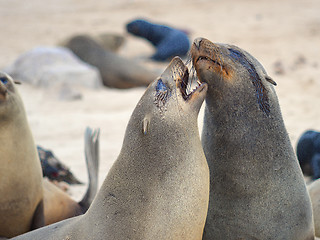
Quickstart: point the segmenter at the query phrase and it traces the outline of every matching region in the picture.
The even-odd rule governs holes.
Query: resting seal
[[[206,93],[207,87],[205,83],[201,85],[191,94],[187,94],[188,70],[179,58],[174,58],[164,73],[149,86],[137,105],[131,117],[127,127],[121,152],[108,174],[98,194],[89,209],[84,215],[63,221],[20,236],[14,239],[46,239],[50,240],[63,239],[140,239],[201,239],[207,211],[209,184],[209,171],[200,141],[197,124],[197,116]]]
[[[191,48],[192,61],[200,81],[208,83],[208,88],[202,137],[202,143],[210,171],[210,196],[207,220],[203,239],[275,239],[306,240],[314,239],[314,233],[311,204],[302,173],[290,142],[282,117],[280,108],[274,88],[275,83],[268,75],[260,63],[250,54],[235,46],[223,44],[215,44],[206,39],[200,38],[195,40]]]
[[[174,56],[178,56],[183,57],[188,53],[190,46],[190,42],[187,34],[182,31],[167,26],[151,23],[142,19],[138,19],[131,22],[126,25],[127,31],[133,35],[147,39],[152,45],[156,47],[156,53],[150,58],[157,61],[163,61],[172,59]]]
[[[42,172],[40,163],[34,141],[28,123],[23,103],[11,77],[0,71],[0,126],[1,130],[0,139],[0,152],[1,156],[0,179],[0,237],[12,237],[40,227],[44,225],[43,197],[42,184]]]
[[[42,169],[43,177],[47,177],[49,179],[54,182],[65,182],[69,184],[83,184],[83,183],[79,181],[65,165],[61,162],[57,158],[53,153],[52,151],[48,150],[45,149],[37,145],[37,149]]]
[[[76,216],[81,215],[87,211],[95,196],[97,192],[98,188],[98,180],[99,158],[99,138],[100,130],[93,130],[87,127],[85,134],[85,154],[88,176],[89,178],[87,190],[84,196],[80,202],[77,202],[74,200],[67,194],[49,181],[45,179],[43,180],[44,200],[45,225],[47,225],[69,218]]]
[[[317,179],[320,178],[320,132],[312,130],[307,130],[309,131],[304,132],[299,139],[296,150],[297,154],[298,160],[302,169],[303,173],[308,176],[312,176],[313,179]]]
[[[88,63],[98,68],[102,78],[104,85],[108,87],[121,88],[130,88],[135,87],[146,86],[154,80],[157,76],[155,73],[143,67],[132,60],[122,57],[110,51],[106,50],[94,40],[88,36],[84,35],[80,35],[72,38],[64,45],[67,47],[83,61]]]
[[[314,219],[314,223],[315,233],[316,237],[320,237],[320,179],[318,179],[309,185],[308,184],[308,189],[312,204],[313,214]]]

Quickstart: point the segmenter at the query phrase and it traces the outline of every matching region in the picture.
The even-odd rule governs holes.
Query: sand
[[[149,67],[161,72],[167,64],[156,64],[145,59],[153,53],[152,45],[143,40],[126,34],[124,26],[130,20],[141,17],[189,31],[191,38],[205,37],[215,42],[230,43],[245,49],[258,59],[265,67],[268,73],[278,84],[276,88],[281,106],[285,123],[294,147],[301,133],[307,129],[319,129],[320,109],[320,58],[320,17],[319,13],[320,1],[316,0],[286,0],[282,1],[274,0],[227,0],[223,1],[209,0],[189,1],[156,0],[152,1],[144,0],[97,1],[85,0],[31,0],[27,1],[11,0],[0,0],[1,29],[0,48],[0,69],[12,63],[20,54],[37,46],[55,46],[61,41],[76,33],[95,34],[109,32],[126,35],[126,43],[119,52],[122,56],[134,59]],[[53,151],[61,161],[65,163],[80,180],[87,182],[87,177],[84,156],[84,145],[83,134],[86,126],[101,128],[99,185],[101,184],[120,151],[127,122],[136,104],[144,91],[143,88],[121,90],[104,88],[99,90],[79,89],[84,97],[79,101],[62,101],[57,98],[56,89],[46,89],[24,84],[18,87],[24,101],[29,121],[36,143]],[[71,188],[70,192],[75,199],[81,199],[86,186]]]

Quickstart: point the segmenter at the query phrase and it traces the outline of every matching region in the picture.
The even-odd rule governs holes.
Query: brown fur
[[[45,220],[45,226],[65,219],[83,214],[82,210],[78,203],[75,200],[71,199],[69,195],[53,184],[46,179],[43,180],[44,198],[44,207],[45,205],[44,212],[46,217]]]
[[[99,139],[100,129],[92,130],[91,128],[87,127],[84,138],[85,138],[85,155],[87,168],[89,179],[87,190],[83,198],[79,203],[74,200],[67,194],[46,179],[43,180],[44,202],[45,224],[46,225],[61,221],[65,219],[84,214],[88,209],[94,198],[97,192],[98,184],[99,153]]]
[[[0,178],[0,236],[5,237],[12,237],[40,227],[44,225],[43,207],[42,205],[43,195],[41,182],[42,180],[42,172],[34,142],[28,123],[22,101],[12,79],[4,73],[0,73],[1,82],[0,83],[1,94],[0,105],[0,153],[1,157]]]
[[[89,176],[91,181],[86,194],[82,201],[78,203],[65,194],[51,183],[46,181],[43,183],[41,166],[36,147],[28,123],[22,101],[11,77],[4,73],[0,73],[0,128],[1,132],[0,139],[0,152],[1,156],[0,179],[0,237],[13,237],[49,224],[82,214],[87,210],[97,191],[97,166],[88,167]],[[86,146],[90,152],[86,153],[87,164],[98,164],[97,149],[93,149],[91,138],[86,138]]]

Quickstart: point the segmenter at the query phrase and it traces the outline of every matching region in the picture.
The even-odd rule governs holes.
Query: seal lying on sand
[[[253,57],[243,50],[235,46],[222,44],[215,44],[206,39],[200,38],[195,40],[191,48],[192,60],[199,79],[204,82],[208,83],[208,88],[202,137],[202,143],[210,171],[210,196],[207,220],[203,239],[276,239],[305,240],[314,239],[314,233],[311,204],[301,170],[291,145],[282,117],[276,94],[273,87],[276,83],[268,76],[260,63]]]
[[[98,68],[100,72],[104,85],[108,87],[121,88],[129,88],[142,86],[146,86],[154,80],[157,76],[155,73],[143,67],[132,60],[124,58],[110,51],[105,50],[98,43],[88,36],[83,35],[79,35],[70,39],[65,45],[67,47],[73,51],[80,59]]]
[[[136,20],[132,21],[126,25],[127,31],[132,34],[136,36],[145,38],[152,44],[157,48],[156,52],[151,58],[157,61],[162,61],[169,60],[175,56],[184,57],[188,52],[190,47],[190,43],[189,38],[186,33],[177,29],[162,25],[151,23],[145,20],[141,19]]]
[[[313,180],[320,178],[320,132],[312,130],[307,130],[309,131],[306,131],[301,135],[297,144],[296,152],[300,166],[301,167],[304,174],[308,176],[312,176]]]
[[[320,237],[320,179],[318,179],[309,185],[308,184],[308,189],[312,204],[313,214],[314,219],[314,223],[315,233],[316,237]]]
[[[87,211],[95,196],[97,192],[98,188],[99,151],[99,138],[100,130],[94,130],[87,128],[85,132],[85,152],[88,175],[89,178],[87,190],[84,196],[80,202],[77,202],[70,197],[70,196],[50,182],[44,179],[43,183],[44,195],[44,205],[45,221],[45,225],[47,225],[69,218],[83,214]]]
[[[197,116],[206,93],[207,87],[205,83],[200,85],[194,92],[188,94],[186,90],[188,79],[188,70],[179,58],[174,58],[164,73],[149,86],[137,105],[131,117],[127,127],[121,152],[108,174],[98,194],[86,214],[51,225],[20,236],[14,239],[46,239],[50,240],[63,239],[137,239],[201,239],[206,217],[209,192],[209,177],[208,168],[201,144],[197,124]]]
[[[0,237],[12,237],[43,226],[44,222],[43,197],[42,184],[42,172],[36,149],[26,116],[23,103],[11,77],[0,71],[0,119],[1,123],[0,146],[0,163],[1,161],[0,173]]]
[[[44,147],[37,146],[37,149],[42,169],[43,177],[47,177],[49,179],[54,182],[61,182],[59,181],[65,182],[69,184],[84,184],[78,180],[69,169],[65,164],[64,164],[54,155],[52,151],[42,148]]]

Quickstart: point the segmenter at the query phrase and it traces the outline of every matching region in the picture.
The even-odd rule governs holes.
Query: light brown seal
[[[23,103],[11,77],[0,71],[0,127],[1,131],[0,138],[0,164],[1,162],[0,172],[0,237],[12,237],[40,227],[44,225],[43,204],[42,177],[42,172],[40,163],[34,141],[28,123]]]
[[[164,73],[149,86],[137,105],[131,117],[127,127],[121,152],[108,174],[98,194],[86,214],[51,225],[20,236],[14,239],[46,239],[50,240],[65,239],[89,239],[93,240],[108,239],[131,239],[135,240],[148,239],[191,239],[195,240],[201,239],[206,218],[209,193],[209,175],[208,168],[201,144],[197,124],[197,116],[206,93],[207,85],[202,83],[192,94],[185,93],[188,80],[188,69],[179,58],[174,58]]]
[[[210,171],[210,195],[208,215],[203,239],[274,239],[307,240],[314,239],[314,232],[311,205],[302,173],[290,142],[282,117],[280,108],[274,88],[275,83],[268,75],[260,63],[252,56],[245,51],[233,45],[215,44],[206,39],[200,38],[194,41],[191,51],[192,60],[200,81],[208,83],[208,88],[202,137],[202,143]]]
[[[93,130],[87,126],[85,133],[85,156],[89,180],[87,190],[84,196],[80,202],[77,202],[73,199],[66,193],[46,179],[43,180],[44,202],[45,225],[47,225],[69,218],[83,214],[87,211],[95,196],[97,192],[98,188],[98,180],[99,158],[99,141],[100,129]]]
[[[108,87],[121,88],[129,88],[136,87],[147,86],[157,77],[156,73],[144,67],[132,60],[123,57],[117,54],[110,51],[106,50],[100,45],[92,38],[88,36],[84,35],[80,35],[72,38],[64,45],[74,52],[79,58],[85,62],[90,64],[98,68],[100,72],[104,85]]]
[[[93,199],[97,191],[97,171],[98,165],[97,147],[92,138],[95,134],[95,132],[91,134],[91,130],[87,128],[86,137],[86,158],[88,167],[89,179],[89,186],[87,192],[81,202],[76,202],[67,195],[63,195],[49,182],[43,182],[41,166],[36,147],[27,119],[22,100],[17,90],[11,77],[4,73],[0,72],[0,120],[1,124],[0,149],[1,158],[0,179],[0,237],[12,237],[60,220],[82,214],[87,210]],[[67,210],[61,211],[66,204],[70,207]]]

